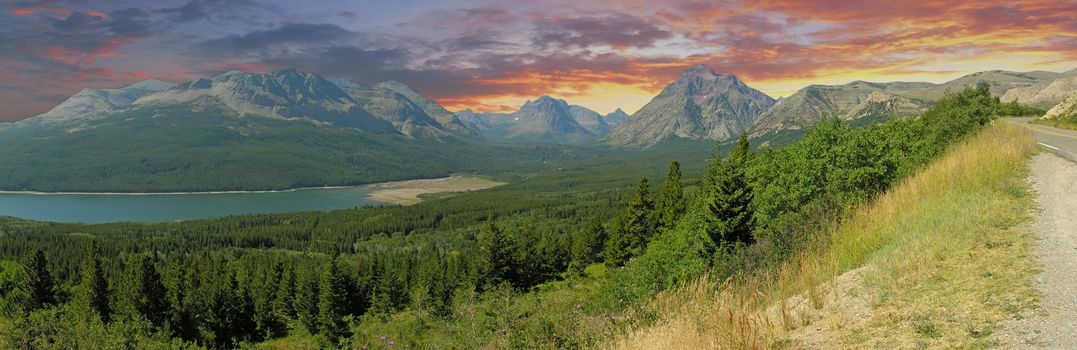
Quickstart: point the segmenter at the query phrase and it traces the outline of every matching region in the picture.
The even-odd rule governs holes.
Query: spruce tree
[[[344,318],[347,314],[348,296],[348,280],[340,270],[335,257],[326,266],[321,274],[318,304],[318,320],[320,328],[322,334],[335,343],[341,338],[348,336],[348,326]]]
[[[298,320],[306,327],[309,332],[313,334],[319,332],[318,314],[319,316],[318,303],[320,294],[319,287],[319,279],[313,276],[306,276],[305,278],[297,279],[297,286],[293,306]]]
[[[290,267],[283,272],[279,286],[279,290],[277,290],[274,302],[274,311],[279,314],[281,318],[295,318],[295,310],[293,306],[296,290],[296,280],[294,267]]]
[[[517,249],[514,239],[496,226],[491,217],[486,223],[478,236],[478,250],[476,260],[476,269],[480,276],[479,285],[483,290],[491,288],[501,283],[511,283],[517,279],[518,272]]]
[[[641,255],[656,232],[657,226],[654,213],[654,203],[651,197],[647,178],[642,178],[637,187],[636,193],[633,199],[629,202],[621,224],[621,238],[623,241],[623,248],[629,256],[637,256]]]
[[[88,250],[88,253],[82,266],[81,276],[81,280],[77,288],[77,293],[76,300],[79,307],[96,315],[102,321],[106,323],[111,322],[112,312],[112,308],[110,304],[111,291],[109,286],[109,282],[105,276],[99,247],[95,241],[92,241]]]
[[[25,311],[28,312],[47,307],[56,304],[56,297],[55,282],[48,268],[48,263],[43,251],[39,249],[31,254],[26,266],[26,278],[24,287],[28,294],[25,306]]]
[[[584,227],[583,232],[574,236],[571,249],[572,263],[575,270],[579,273],[588,264],[599,261],[607,238],[607,234],[605,229],[600,221],[596,219],[591,219]]]
[[[679,162],[672,160],[667,176],[657,200],[657,213],[658,227],[661,229],[669,229],[673,228],[677,221],[684,213],[686,208],[681,179],[681,172]]]
[[[754,211],[752,207],[753,193],[747,181],[745,171],[751,156],[746,135],[742,134],[736,147],[732,150],[727,160],[714,159],[704,183],[705,191],[703,202],[710,214],[711,219],[707,229],[710,237],[718,245],[737,242],[747,244],[753,241],[752,232],[755,226]]]
[[[260,287],[254,290],[254,311],[255,319],[259,335],[268,338],[272,338],[282,335],[286,332],[286,325],[283,320],[284,315],[278,311],[278,306],[277,299],[278,295],[283,288],[281,284],[284,277],[284,266],[279,262],[273,265],[273,268],[266,272]]]
[[[160,275],[151,259],[145,255],[138,258],[139,278],[135,291],[135,296],[134,300],[137,311],[155,326],[160,327],[164,325],[170,313],[170,309],[167,292]]]

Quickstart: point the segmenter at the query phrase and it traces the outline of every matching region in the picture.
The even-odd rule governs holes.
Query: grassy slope
[[[1026,159],[1035,151],[1033,138],[1015,127],[998,124],[954,148],[930,166],[858,210],[824,236],[828,240],[803,253],[775,276],[759,276],[721,283],[705,280],[662,294],[649,306],[662,315],[656,324],[629,332],[608,345],[615,348],[762,348],[811,346],[827,348],[984,347],[994,343],[991,334],[997,323],[1034,304],[1037,297],[1030,283],[1036,267],[1029,255],[1032,235],[1018,224],[1027,220],[1032,202],[1024,180]]]

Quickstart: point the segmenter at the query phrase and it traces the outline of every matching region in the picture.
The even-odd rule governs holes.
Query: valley
[[[560,1],[7,0],[0,3],[0,350],[633,349],[797,350],[801,349],[1049,349],[1073,347],[1077,258],[1077,66],[1077,5],[1074,0],[980,1]]]

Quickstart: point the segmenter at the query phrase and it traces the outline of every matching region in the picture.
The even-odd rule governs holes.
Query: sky
[[[1066,71],[1077,67],[1077,0],[997,2],[990,1],[874,0],[626,1],[589,0],[469,1],[458,0],[328,1],[196,0],[156,1],[100,0],[0,0],[0,106],[0,121],[14,121],[41,113],[83,88],[116,88],[151,78],[180,83],[233,70],[260,72],[289,68],[370,84],[388,80],[404,81],[451,110],[510,111],[539,96],[550,95],[606,114],[619,107],[630,113],[640,108],[685,68],[703,63],[720,73],[732,74],[773,97],[786,96],[809,84],[843,84],[854,80],[943,82],[973,72],[993,69]]]

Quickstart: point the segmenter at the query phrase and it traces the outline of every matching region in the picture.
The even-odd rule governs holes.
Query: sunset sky
[[[84,87],[121,87],[150,77],[175,82],[215,75],[229,70],[266,71],[288,66],[330,77],[372,83],[391,79],[406,82],[453,110],[509,111],[544,93],[605,113],[620,107],[631,113],[643,105],[677,74],[692,64],[705,64],[721,73],[733,74],[774,97],[785,96],[810,83],[839,84],[854,80],[943,82],[971,72],[994,69],[1066,71],[1077,67],[1077,0],[1012,2],[968,1],[839,0],[672,1],[531,0],[527,1],[261,1],[253,0],[125,1],[0,0],[0,121],[18,120],[44,111]]]

